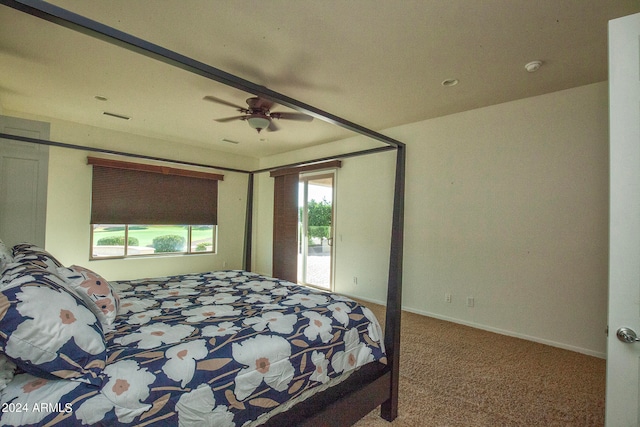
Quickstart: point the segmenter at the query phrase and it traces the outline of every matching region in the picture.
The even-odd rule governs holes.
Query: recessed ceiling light
[[[451,78],[453,79],[447,79],[442,82],[442,86],[448,87],[457,85],[459,83],[459,79],[455,79]]]
[[[537,60],[534,61],[530,62],[525,65],[525,69],[529,72],[531,73],[537,71],[541,66],[543,61]]]

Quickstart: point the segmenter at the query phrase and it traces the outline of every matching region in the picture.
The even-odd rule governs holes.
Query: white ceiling
[[[399,125],[606,80],[607,76],[607,22],[611,19],[640,11],[638,0],[285,0],[254,1],[220,0],[113,0],[107,1],[55,0],[51,3],[253,82],[378,132]],[[233,108],[202,100],[211,95],[241,106],[251,95],[1,5],[0,12],[0,104],[4,111],[34,114],[257,157],[353,136],[350,132],[316,118],[312,123],[278,120],[280,131],[258,133],[243,122],[218,123],[214,119],[237,115]],[[527,73],[524,65],[533,60],[543,60],[543,65],[536,73]],[[106,111],[132,117],[127,121],[102,115]],[[445,88],[443,80],[457,78],[459,84]],[[272,111],[293,111],[279,105]],[[107,97],[107,101],[98,101],[95,96]],[[240,144],[221,141],[226,138]]]

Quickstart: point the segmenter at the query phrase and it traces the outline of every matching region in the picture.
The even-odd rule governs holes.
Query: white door
[[[26,241],[44,247],[45,243],[46,199],[48,164],[48,146],[35,144],[8,139],[0,139],[0,239],[9,247],[21,242]],[[11,117],[0,116],[0,133],[49,140],[49,124]]]
[[[610,262],[609,285],[609,331],[607,357],[606,425],[610,427],[640,426],[640,343],[625,343],[617,335],[633,340],[633,331],[640,336],[640,13],[610,21],[609,30],[610,131]]]

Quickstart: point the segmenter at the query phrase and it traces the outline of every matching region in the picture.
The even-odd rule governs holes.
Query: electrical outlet
[[[359,277],[355,276],[353,278],[353,284],[357,285],[358,283],[358,278]]]
[[[474,307],[475,302],[473,297],[468,297],[467,300],[467,306],[470,307]]]
[[[450,293],[445,293],[445,302],[447,303],[451,303],[452,301],[452,297]]]

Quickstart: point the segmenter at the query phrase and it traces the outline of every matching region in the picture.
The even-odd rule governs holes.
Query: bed
[[[0,280],[0,350],[9,357],[2,365],[15,373],[1,392],[0,425],[143,425],[246,426],[278,423],[278,415],[295,403],[307,400],[317,392],[344,384],[351,374],[363,375],[360,370],[381,374],[387,363],[381,327],[372,312],[352,299],[241,270],[223,271],[126,281],[108,282],[91,270],[77,266],[65,267],[45,250],[28,244],[14,246]]]

